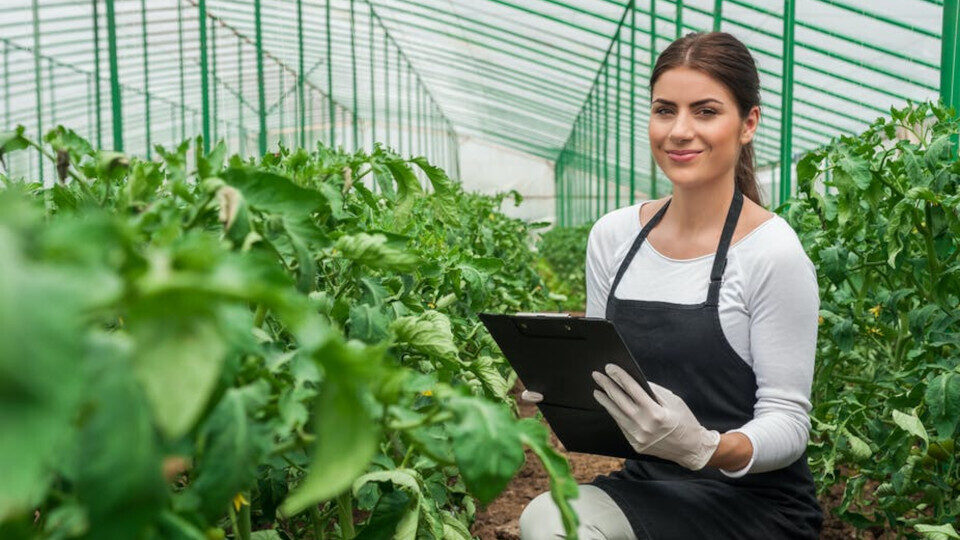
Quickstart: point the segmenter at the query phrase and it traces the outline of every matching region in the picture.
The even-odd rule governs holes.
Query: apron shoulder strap
[[[610,299],[614,297],[618,285],[621,279],[633,258],[639,249],[650,231],[660,220],[664,214],[672,199],[667,200],[661,208],[645,225],[641,230],[635,239],[620,265],[612,285],[608,294],[607,304],[610,305]]]
[[[711,272],[708,295],[706,305],[711,306],[717,306],[719,301],[719,296],[721,281],[727,262],[727,254],[733,234],[737,224],[742,207],[743,199],[743,194],[735,183],[734,196],[732,202],[727,214]]]

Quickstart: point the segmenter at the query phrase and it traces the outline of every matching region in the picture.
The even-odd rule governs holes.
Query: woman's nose
[[[693,135],[693,128],[692,119],[689,114],[679,113],[676,118],[671,127],[670,134],[670,138],[675,141],[683,141],[692,139]]]

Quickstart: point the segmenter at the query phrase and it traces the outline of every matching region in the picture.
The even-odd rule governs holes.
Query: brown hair
[[[718,81],[730,90],[737,103],[740,119],[745,118],[753,106],[760,106],[760,85],[758,72],[754,59],[744,44],[731,34],[724,32],[691,32],[671,43],[658,57],[651,76],[649,86],[651,93],[654,85],[661,75],[670,69],[683,66],[701,71]],[[755,171],[755,152],[752,140],[742,147],[735,170],[735,181],[744,195],[762,206]]]

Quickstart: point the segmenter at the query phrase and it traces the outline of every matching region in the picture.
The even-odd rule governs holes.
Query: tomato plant
[[[891,110],[891,118],[879,118],[860,136],[843,136],[802,158],[798,165],[798,196],[780,208],[799,235],[820,274],[821,321],[813,395],[813,435],[808,456],[823,491],[838,482],[846,483],[843,498],[835,513],[858,527],[887,527],[906,532],[912,528],[931,537],[958,538],[953,526],[960,514],[960,460],[955,449],[960,421],[960,259],[960,167],[955,140],[960,124],[955,111],[927,101]]]
[[[498,212],[503,198],[469,194],[423,158],[404,159],[383,147],[354,154],[319,146],[313,151],[284,149],[259,159],[228,158],[222,142],[204,155],[200,139],[171,148],[158,147],[156,163],[94,148],[70,130],[59,126],[38,143],[17,132],[0,134],[0,154],[37,147],[58,163],[59,181],[50,187],[0,178],[0,454],[5,470],[0,492],[0,537],[174,538],[410,538],[468,538],[477,503],[489,503],[522,466],[525,446],[543,461],[568,531],[575,531],[576,519],[568,502],[578,491],[566,462],[549,444],[547,427],[532,419],[518,420],[507,394],[516,378],[475,315],[479,310],[512,311],[541,308],[548,298],[536,271],[528,224]]]

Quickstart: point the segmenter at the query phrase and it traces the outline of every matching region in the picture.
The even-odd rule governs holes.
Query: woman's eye
[[[715,115],[716,113],[717,112],[711,109],[704,109],[699,112],[704,113],[709,113],[709,115]]]
[[[663,112],[670,112],[670,110],[666,108],[659,108],[654,111],[658,114],[662,113]]]

